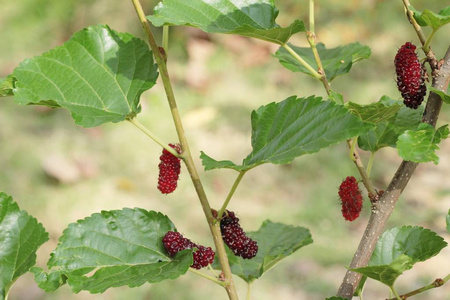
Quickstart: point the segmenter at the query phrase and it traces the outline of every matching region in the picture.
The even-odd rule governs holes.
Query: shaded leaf
[[[260,277],[282,259],[292,254],[300,248],[313,242],[311,235],[308,229],[302,227],[298,227],[272,222],[266,219],[258,231],[254,232],[249,232],[247,235],[258,243],[258,253],[253,259],[244,259],[234,255],[230,249],[226,248],[232,273],[240,277],[249,283]],[[216,258],[213,268],[220,268]]]
[[[153,15],[147,16],[154,26],[173,25],[185,25],[199,28],[204,31],[210,33],[216,33],[237,34],[243,36],[251,37],[267,41],[278,44],[285,44],[294,33],[306,31],[303,22],[296,20],[290,26],[283,28],[276,24],[275,20],[279,12],[275,6],[273,0],[249,0],[245,1],[235,0],[217,0],[213,1],[193,0],[188,1],[182,0],[163,0],[154,8]]]
[[[445,25],[446,24],[450,23],[450,6],[448,6],[437,13],[437,14],[429,10],[425,10],[422,12],[416,10],[413,6],[409,6],[409,8],[413,11],[414,15],[414,18],[420,26],[429,26],[435,30]]]
[[[343,95],[339,93],[335,92],[331,90],[330,91],[329,99],[332,100],[338,104],[343,105],[344,105],[344,102]]]
[[[391,287],[396,279],[406,270],[410,269],[415,263],[424,261],[438,254],[447,244],[442,238],[430,230],[415,226],[405,226],[400,228],[393,228],[384,232],[377,243],[374,251],[367,267],[355,269],[353,270],[357,272],[381,282]]]
[[[387,265],[381,265],[371,266],[354,269],[349,269],[351,270],[378,281],[383,283],[389,286],[392,286],[396,280],[403,272],[412,268],[413,264],[413,259],[406,255],[399,255],[391,264]]]
[[[320,43],[316,45],[327,78],[330,82],[338,76],[348,73],[355,63],[363,59],[368,59],[372,53],[369,47],[364,46],[357,42],[331,49],[326,49],[324,44]],[[280,47],[275,56],[284,67],[294,72],[301,72],[310,75],[314,77],[312,73],[296,60],[288,51],[281,47]],[[290,45],[293,50],[311,66],[318,71],[318,67],[312,51],[310,47],[303,48]]]
[[[360,118],[364,122],[368,122],[376,124],[393,120],[402,106],[398,103],[391,105],[387,105],[381,102],[372,103],[367,105],[360,105],[352,102],[348,102],[346,108],[352,113]]]
[[[48,240],[48,234],[42,225],[33,217],[29,215],[26,211],[20,210],[16,202],[9,196],[1,191],[0,196],[0,298],[6,297],[11,286],[18,278],[29,270],[36,263],[36,251],[42,244]]]
[[[13,94],[13,77],[11,76],[6,77],[8,78],[0,78],[0,97],[12,96]]]
[[[108,122],[118,122],[135,116],[141,110],[139,99],[142,93],[154,85],[158,74],[151,52],[145,42],[127,33],[117,33],[105,25],[100,25],[83,29],[74,34],[72,38],[61,46],[55,48],[44,54],[24,61],[14,70],[13,75],[17,80],[14,90],[15,101],[20,104],[39,104],[53,107],[60,106],[69,110],[76,123],[85,127],[92,127]]]
[[[366,132],[375,125],[362,122],[345,108],[330,100],[324,101],[313,96],[306,98],[299,98],[292,96],[278,103],[274,102],[259,108],[252,112],[252,152],[244,159],[243,164],[239,166],[227,161],[219,162],[203,154],[205,170],[222,167],[231,168],[239,171],[248,170],[264,163],[285,164],[289,163],[298,156],[317,152],[322,149]]]
[[[448,138],[449,132],[448,125],[445,125],[436,130],[430,125],[425,123],[421,123],[416,130],[408,130],[401,135],[400,136],[397,142],[398,153],[404,160],[416,162],[428,162],[432,161],[437,165],[439,161],[439,157],[436,155],[435,151],[439,149],[438,145],[442,139]]]
[[[404,106],[401,101],[394,100],[386,96],[383,96],[378,103],[382,104],[387,108],[393,106],[397,107],[400,106],[400,109],[397,113],[394,118],[377,123],[375,128],[369,131],[365,134],[360,135],[358,139],[358,146],[362,149],[368,151],[375,152],[384,147],[391,147],[395,148],[399,136],[407,130],[416,129],[421,121],[424,107],[420,107],[415,110],[410,109]]]
[[[162,238],[168,231],[175,230],[173,223],[163,214],[138,208],[125,210],[103,211],[75,223],[70,224],[59,240],[57,248],[53,252],[48,263],[50,270],[47,274],[39,270],[35,270],[39,285],[48,291],[55,288],[67,278],[67,282],[76,293],[82,290],[86,290],[92,293],[101,293],[111,287],[127,286],[132,287],[139,286],[147,282],[153,283],[168,279],[174,279],[186,273],[193,260],[192,255],[192,249],[180,252],[173,258],[168,256],[162,243]]]
[[[439,90],[433,87],[428,88],[433,92],[439,95],[442,101],[448,104],[450,104],[450,95]]]

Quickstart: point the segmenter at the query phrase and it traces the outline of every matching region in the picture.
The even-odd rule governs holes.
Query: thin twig
[[[407,293],[400,296],[401,299],[406,299],[410,297],[421,293],[431,289],[436,288],[443,286],[446,282],[450,280],[450,274],[448,274],[444,279],[438,278],[436,279],[430,284],[415,290]],[[386,299],[389,300],[396,300],[396,298],[389,298],[391,299]]]

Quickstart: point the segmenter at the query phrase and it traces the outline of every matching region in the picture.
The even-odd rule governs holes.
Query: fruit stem
[[[216,249],[216,253],[223,273],[226,291],[230,300],[239,300],[233,280],[232,275],[220,229],[219,224],[213,224],[214,218],[212,214],[211,208],[202,184],[193,160],[181,120],[177,106],[166,63],[163,56],[160,52],[144,13],[142,6],[139,0],[131,0],[142,26],[146,33],[152,51],[159,69],[167,98],[179,140],[181,144],[182,150],[185,157],[183,161],[185,162],[187,168],[200,202],[212,235]]]
[[[233,195],[241,181],[246,172],[247,171],[240,171],[228,195],[221,208],[218,212],[218,219],[222,219],[221,218],[227,207]],[[217,222],[217,220],[214,221]]]
[[[283,44],[282,47],[286,50],[301,64],[317,79],[321,80],[322,76],[310,65],[302,58],[287,44]]]
[[[134,125],[153,140],[154,141],[173,155],[179,158],[184,159],[184,157],[182,154],[176,153],[178,152],[167,144],[163,142],[154,134],[136,119],[134,118],[132,119],[128,119],[129,122]]]
[[[207,279],[216,283],[217,284],[222,285],[220,286],[224,287],[228,284],[227,283],[216,278],[205,274],[193,268],[189,268],[189,271],[195,274]]]

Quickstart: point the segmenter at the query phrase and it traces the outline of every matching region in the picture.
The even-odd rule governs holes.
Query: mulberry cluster
[[[172,231],[168,231],[163,238],[163,244],[166,250],[172,258],[180,251],[187,249],[198,248],[193,254],[193,263],[191,267],[196,269],[200,269],[209,265],[213,263],[215,255],[214,251],[210,247],[206,247],[196,244],[192,242],[188,239],[183,237],[180,233]]]
[[[163,194],[167,194],[171,193],[176,189],[181,167],[180,159],[169,152],[164,148],[162,154],[160,157],[159,171],[158,188]],[[181,153],[181,149],[180,145],[169,144],[169,146],[176,150],[179,153]]]
[[[415,52],[416,46],[409,42],[407,42],[399,49],[395,57],[394,63],[395,63],[397,78],[397,86],[404,100],[404,104],[408,107],[416,110],[422,102],[426,93],[426,86],[424,80],[425,70],[420,63]]]
[[[352,221],[359,217],[362,207],[363,199],[357,181],[354,176],[349,176],[342,182],[339,188],[339,192],[338,193],[341,200],[342,208],[342,213],[344,218],[349,221]]]
[[[258,247],[257,242],[246,236],[246,234],[241,227],[239,223],[239,218],[236,217],[235,213],[227,210],[223,215],[223,218],[221,219],[220,226],[223,239],[225,243],[232,251],[236,256],[239,256],[245,259],[250,259],[256,256],[258,251]],[[216,217],[218,212],[215,212]]]

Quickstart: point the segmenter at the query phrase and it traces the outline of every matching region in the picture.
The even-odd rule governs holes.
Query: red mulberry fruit
[[[196,269],[200,269],[209,265],[213,263],[215,255],[215,252],[209,247],[205,247],[201,245],[198,245],[192,242],[188,239],[183,237],[180,233],[172,231],[168,231],[163,238],[163,244],[166,250],[172,258],[180,251],[187,249],[198,248],[193,254],[193,263],[191,267]]]
[[[404,100],[404,104],[408,107],[416,110],[422,102],[426,93],[426,88],[424,80],[425,70],[419,61],[416,53],[415,52],[416,46],[408,42],[397,51],[394,63],[395,63],[397,78],[397,86]]]
[[[245,259],[250,259],[256,256],[258,251],[258,247],[257,242],[248,237],[240,226],[239,221],[234,212],[228,211],[223,214],[223,218],[221,219],[220,226],[223,239],[225,243],[232,251],[236,256],[239,256]],[[218,215],[216,211],[214,215]]]
[[[162,154],[160,157],[159,171],[158,188],[163,194],[167,194],[171,193],[176,189],[181,167],[180,159],[169,152],[164,148]],[[169,144],[169,146],[176,150],[179,153],[181,153],[180,145]]]
[[[341,200],[342,208],[342,213],[344,218],[349,221],[352,221],[359,217],[362,207],[363,199],[358,184],[354,176],[349,176],[342,182],[339,188],[339,192],[338,193]]]

